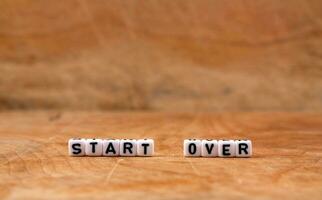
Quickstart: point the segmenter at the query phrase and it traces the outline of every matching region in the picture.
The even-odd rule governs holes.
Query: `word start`
[[[150,139],[141,139],[137,140],[133,139],[86,139],[77,138],[79,139],[70,139],[68,143],[69,151],[69,155],[74,156],[132,156],[152,156],[154,153],[154,140]]]

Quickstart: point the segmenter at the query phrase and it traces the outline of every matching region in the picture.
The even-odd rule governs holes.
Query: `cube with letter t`
[[[154,140],[152,139],[140,139],[138,140],[137,141],[137,156],[152,156],[154,153]]]
[[[103,144],[102,139],[87,139],[85,143],[85,151],[87,156],[102,156],[102,150]]]

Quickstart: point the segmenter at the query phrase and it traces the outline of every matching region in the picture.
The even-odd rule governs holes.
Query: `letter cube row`
[[[69,155],[72,156],[152,156],[154,153],[154,139],[141,139],[137,140],[133,139],[91,139],[73,138],[68,141]]]
[[[207,140],[191,139],[188,139],[184,140],[184,148],[183,150],[184,156],[189,157],[218,157],[251,157],[252,155],[252,144],[251,140],[218,140],[220,141],[214,140]]]

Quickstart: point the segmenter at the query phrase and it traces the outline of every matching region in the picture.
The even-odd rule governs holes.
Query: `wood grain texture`
[[[0,114],[0,199],[146,199],[263,199],[283,199],[287,200],[304,199],[320,200],[322,196],[322,114],[304,113],[202,113],[191,114],[157,113],[113,113],[79,112],[56,113],[52,112],[9,112]],[[144,158],[68,157],[67,152],[67,140],[73,136],[88,137],[140,138],[149,137],[155,139],[156,149],[156,156],[149,158]],[[247,138],[252,139],[254,147],[254,157],[246,159],[198,158],[183,158],[182,153],[182,139],[191,137],[200,138]]]
[[[322,111],[322,2],[318,0],[258,0],[254,1],[234,0],[197,0],[130,1],[118,0],[73,0],[58,2],[54,0],[0,0],[0,109],[51,109],[116,110],[205,111]]]

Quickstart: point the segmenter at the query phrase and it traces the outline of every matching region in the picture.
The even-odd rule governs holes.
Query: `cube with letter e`
[[[233,140],[219,140],[218,143],[218,156],[221,157],[235,157],[236,153],[235,146],[236,148],[235,141]]]

